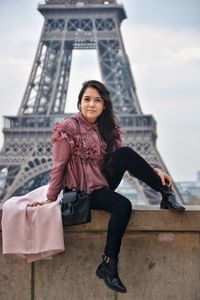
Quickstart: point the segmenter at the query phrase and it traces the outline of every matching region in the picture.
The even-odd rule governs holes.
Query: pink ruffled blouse
[[[103,161],[106,151],[107,146],[100,135],[97,124],[91,124],[83,117],[81,113],[77,113],[73,117],[79,121],[81,133],[81,136],[80,135],[76,121],[70,118],[55,124],[53,128],[52,140],[53,150],[53,167],[51,172],[49,189],[47,195],[48,199],[56,200],[58,195],[64,186],[66,186],[71,189],[73,188],[84,191],[91,192],[96,189],[108,187],[108,183],[102,172]],[[85,185],[83,165],[83,159],[81,151],[81,137],[83,142],[84,152],[86,162],[85,169],[87,173],[87,188]],[[121,146],[121,138],[116,145],[117,148]]]

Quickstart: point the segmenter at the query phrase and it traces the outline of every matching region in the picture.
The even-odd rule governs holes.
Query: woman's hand
[[[161,179],[163,185],[165,185],[167,183],[169,185],[170,189],[172,189],[173,183],[173,181],[170,175],[164,172],[160,169],[158,168],[154,168],[154,170]]]
[[[27,205],[30,207],[41,206],[47,204],[48,204],[54,201],[51,200],[49,199],[46,200],[41,202],[37,201],[34,202],[30,204]]]

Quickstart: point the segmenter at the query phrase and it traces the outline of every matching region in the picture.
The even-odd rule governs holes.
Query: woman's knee
[[[126,199],[125,203],[126,201],[125,207],[126,205],[127,212],[131,214],[132,210],[132,204],[130,200],[126,198]]]
[[[116,159],[125,160],[123,159],[128,160],[134,158],[136,155],[137,157],[137,154],[132,148],[127,146],[125,146],[118,148],[115,152],[115,157]]]
[[[118,198],[118,202],[117,200],[116,203],[115,212],[120,213],[127,213],[125,214],[130,215],[132,211],[132,205],[130,200],[125,197],[121,195],[119,196],[121,196],[119,200]]]

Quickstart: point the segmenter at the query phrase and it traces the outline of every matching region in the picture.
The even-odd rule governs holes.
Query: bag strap
[[[88,176],[85,166],[86,168],[86,159],[84,150],[83,139],[81,132],[80,124],[78,120],[76,118],[72,117],[71,118],[71,119],[75,120],[76,124],[77,124],[78,132],[80,135],[81,144],[80,142],[81,148],[81,152],[83,159],[83,164],[81,160],[81,163],[83,167],[84,175],[85,175],[84,178],[84,184],[86,188],[86,192],[88,192],[88,186],[87,184],[88,180]]]

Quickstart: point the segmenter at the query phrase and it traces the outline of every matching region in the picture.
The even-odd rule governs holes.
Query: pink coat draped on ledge
[[[27,205],[35,201],[45,200],[48,189],[48,185],[45,185],[38,188],[23,196],[12,197],[3,204],[2,225],[3,254],[20,256],[27,259],[27,262],[31,262],[42,259],[52,259],[52,256],[65,250],[62,220],[61,216],[60,201],[59,196],[56,201],[46,205],[34,207],[27,207]]]

